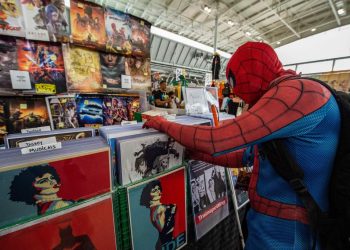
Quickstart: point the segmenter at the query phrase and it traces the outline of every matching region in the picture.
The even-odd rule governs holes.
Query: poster
[[[107,90],[111,90],[117,88],[121,88],[121,75],[125,74],[125,57],[121,56],[117,54],[107,53],[102,53],[101,51],[100,56],[101,69],[103,84],[103,88]]]
[[[82,249],[86,250],[99,249],[116,249],[113,213],[112,208],[112,201],[110,197],[105,197],[70,209],[65,213],[50,216],[45,220],[40,220],[31,225],[26,225],[21,227],[17,227],[16,230],[0,236],[0,244],[3,249],[27,249],[44,250],[51,249],[55,250],[68,249]]]
[[[45,23],[49,36],[50,41],[57,42],[55,41],[68,42],[70,34],[69,17],[69,12],[65,5],[65,0],[52,0],[46,4],[44,10],[45,15],[44,20],[45,18]]]
[[[238,168],[232,168],[230,172],[231,172],[231,177],[232,185],[235,189],[237,204],[237,209],[239,209],[245,205],[249,200],[248,191],[244,190],[238,186],[237,185],[237,180],[240,173],[240,171],[244,171],[246,170],[241,170]],[[248,170],[251,171],[251,170],[252,169]],[[249,182],[249,179],[248,180]]]
[[[199,161],[190,161],[188,164],[191,192],[192,206],[197,240],[199,239],[213,228],[220,222],[229,215],[229,212],[225,168]]]
[[[24,37],[25,35],[23,19],[20,2],[20,0],[8,0],[4,1],[1,1],[0,6],[0,34],[12,36]]]
[[[154,175],[164,171],[181,165],[183,160],[184,148],[172,139],[164,134],[152,134],[146,135],[144,134],[118,140],[117,143],[118,173],[120,173],[119,182],[122,186]]]
[[[3,145],[4,143],[4,138],[7,133],[6,122],[5,105],[5,101],[1,99],[0,100],[0,145]]]
[[[66,88],[65,71],[62,50],[60,45],[42,42],[37,42],[21,39],[17,39],[18,68],[20,70],[29,72],[31,82],[33,87],[37,93],[39,92],[43,94],[52,94],[66,92]],[[45,93],[45,89],[50,90],[48,93]],[[44,93],[40,91],[44,88]]]
[[[48,108],[50,119],[51,127],[52,129],[75,128],[79,127],[77,114],[77,110],[76,103],[74,94],[69,96],[58,96],[46,97],[47,108]]]
[[[32,128],[40,127],[49,125],[49,118],[44,98],[35,98],[31,97],[27,98],[21,97],[11,98],[7,99],[8,103],[9,114],[8,123],[8,133],[20,133],[21,129]]]
[[[133,16],[130,16],[131,30],[132,31],[131,35],[131,39],[133,54],[134,56],[149,57],[150,55],[150,31],[151,25],[147,22],[143,20]]]
[[[17,54],[16,39],[12,37],[2,36],[0,36],[0,92],[12,91],[12,86],[10,74],[10,70],[16,70],[18,69],[17,60]]]
[[[106,49],[108,52],[112,52],[121,54],[125,55],[129,55],[132,53],[131,36],[131,26],[130,19],[129,15],[119,11],[109,8],[105,8],[105,18],[107,37],[107,44]]]
[[[106,126],[107,125],[117,125],[121,124],[122,121],[126,121],[129,120],[128,117],[127,105],[129,104],[125,101],[127,101],[124,97],[110,96],[105,96],[103,99],[103,116],[104,120],[103,124]]]
[[[179,249],[186,245],[187,239],[186,205],[185,174],[184,167],[169,173],[149,180],[137,185],[128,188],[128,196],[130,221],[132,244],[134,250],[153,249],[157,250],[166,249]]]
[[[82,45],[86,47],[99,48],[105,50],[107,40],[106,35],[105,23],[104,16],[104,11],[102,7],[82,1],[72,0],[70,2],[70,12],[71,30],[72,36],[74,43]]]
[[[90,50],[83,48],[66,45],[63,45],[63,50],[65,67],[66,71],[67,87],[69,92],[88,93],[100,92],[102,87],[102,80],[101,71],[100,60],[98,52]]]
[[[80,126],[83,127],[89,127],[98,128],[102,126],[103,124],[103,100],[101,97],[85,96],[81,96],[77,98],[77,107],[78,121]]]
[[[135,116],[134,118],[136,112],[141,112],[140,99],[140,97],[138,96],[128,96],[126,97],[125,97],[127,105],[128,113],[128,120],[135,120]]]
[[[2,211],[8,211],[0,213],[0,228],[4,227],[11,224],[23,222],[23,220],[35,218],[41,215],[55,212],[62,208],[66,208],[76,203],[110,191],[109,151],[107,150],[97,153],[91,153],[80,156],[73,156],[67,159],[50,162],[43,162],[36,164],[31,162],[24,166],[15,169],[0,173],[0,199]]]
[[[137,89],[141,89],[150,88],[152,84],[151,83],[151,72],[150,59],[139,57],[130,57],[125,59],[126,63],[125,64],[125,69],[126,75],[130,75],[132,79],[132,88]]]

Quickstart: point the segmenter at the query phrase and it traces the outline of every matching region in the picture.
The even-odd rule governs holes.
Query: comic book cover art
[[[164,171],[181,165],[183,158],[184,148],[172,139],[164,134],[149,134],[147,135],[138,135],[128,138],[117,140],[118,171],[121,176],[119,176],[119,184],[124,185],[155,175]]]
[[[122,121],[128,121],[127,103],[125,98],[123,97],[116,97],[118,96],[111,97],[107,96],[103,98],[103,123],[105,126],[108,125],[117,125],[121,124]]]
[[[49,126],[49,118],[48,113],[46,107],[45,98],[9,98],[8,101],[9,112],[8,133],[21,133],[21,129],[33,128],[45,126]]]
[[[195,225],[196,237],[197,240],[207,233],[221,221],[229,215],[229,212],[225,168],[199,161],[189,161],[188,166],[190,179],[192,204],[193,213]]]
[[[107,8],[105,11],[105,21],[106,25],[107,41],[106,49],[108,52],[121,53],[119,54],[129,55],[132,53],[131,36],[131,29],[130,16],[124,13],[113,9]]]
[[[67,87],[69,92],[87,93],[91,93],[100,92],[102,88],[102,78],[101,71],[100,60],[98,52],[78,47],[66,45],[63,45],[63,50],[64,60],[66,71]]]
[[[239,184],[237,186],[237,181],[240,174],[240,172],[245,172],[245,170],[244,169],[232,168],[230,172],[231,172],[231,179],[232,185],[234,188],[236,198],[235,205],[237,205],[237,210],[244,206],[249,200],[248,191],[245,190],[241,188]],[[249,178],[248,181],[249,182]],[[249,183],[247,184],[249,185]]]
[[[179,169],[165,175],[157,177],[128,188],[128,196],[130,221],[132,244],[134,250],[153,249],[157,250],[166,249],[179,249],[186,245],[187,239],[186,206],[185,177],[184,167]]]
[[[130,75],[132,79],[132,88],[135,89],[141,89],[150,88],[152,84],[151,83],[151,72],[150,59],[146,58],[136,57],[137,58],[131,57],[125,59],[125,69],[126,75]]]
[[[78,121],[80,126],[83,127],[91,127],[98,128],[102,126],[103,124],[103,98],[99,97],[85,96],[81,96],[77,98],[77,105]]]
[[[0,145],[3,145],[4,143],[4,138],[7,133],[6,122],[5,105],[5,101],[0,99]]]
[[[135,120],[135,118],[134,116],[136,112],[141,112],[140,99],[140,97],[138,96],[127,96],[129,97],[125,97],[127,103],[128,115],[128,120]]]
[[[17,54],[16,39],[12,37],[2,36],[0,36],[0,92],[4,91],[8,91],[12,90],[12,86],[10,74],[10,70],[16,70],[18,69],[17,60]]]
[[[103,88],[108,90],[117,88],[121,88],[121,75],[125,75],[125,59],[124,57],[117,54],[107,53],[102,53],[101,51],[100,55],[101,71],[103,82]]]
[[[71,249],[82,249],[86,250],[101,249],[116,249],[114,222],[111,196],[107,196],[81,205],[70,209],[65,213],[54,214],[43,219],[33,222],[35,223],[18,226],[13,230],[9,230],[1,233],[0,242],[2,249],[28,249],[45,250],[50,249],[54,250]]]
[[[75,0],[70,0],[70,10],[71,30],[72,36],[74,43],[80,44],[89,47],[95,48],[99,48],[105,50],[107,41],[104,16],[104,11],[102,7],[96,5],[81,1]]]
[[[33,87],[37,93],[42,93],[41,90],[42,90],[41,86],[45,86],[49,89],[51,94],[58,93],[66,92],[66,88],[65,71],[62,50],[60,45],[42,42],[38,42],[30,41],[22,39],[17,39],[17,43],[18,65],[19,70],[28,71],[29,73],[31,82]]]
[[[150,55],[150,31],[151,25],[147,22],[143,20],[133,16],[130,16],[131,29],[132,31],[131,38],[133,54],[135,56],[149,57]]]
[[[75,128],[79,127],[77,115],[77,109],[76,105],[75,96],[61,96],[47,97],[46,100],[49,113],[50,117],[51,128],[54,129]]]
[[[51,137],[55,137],[57,142],[82,139],[94,136],[94,134],[93,130],[87,131],[88,130],[84,131],[68,132],[54,134],[50,133],[49,133],[45,135],[40,135],[24,137],[18,138],[20,137],[14,138],[7,138],[7,143],[8,148],[16,148],[20,147],[20,143],[40,139]],[[29,133],[32,134],[34,133]]]
[[[105,147],[105,150],[97,153],[90,153],[86,155],[74,156],[61,160],[38,164],[32,163],[28,163],[27,165],[0,173],[0,199],[3,211],[9,211],[0,215],[0,228],[14,223],[18,223],[24,220],[55,212],[62,208],[66,208],[80,201],[85,200],[110,191],[109,151]]]
[[[24,37],[25,35],[24,25],[23,20],[21,8],[19,0],[6,0],[0,2],[0,34],[13,36]]]

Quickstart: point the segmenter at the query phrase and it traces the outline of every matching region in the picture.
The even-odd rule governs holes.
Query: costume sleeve
[[[327,113],[330,108],[327,104],[331,94],[326,89],[308,90],[307,86],[303,85],[292,84],[283,86],[283,92],[277,86],[268,91],[251,109],[240,116],[224,123],[217,127],[181,125],[167,121],[156,122],[158,127],[181,144],[193,151],[197,151],[206,154],[217,156],[242,148],[271,140],[276,138],[291,137],[307,133],[317,126]]]

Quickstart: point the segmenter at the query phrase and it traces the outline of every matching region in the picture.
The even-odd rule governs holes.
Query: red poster
[[[93,202],[72,208],[68,212],[54,215],[48,219],[32,225],[25,225],[13,232],[0,236],[0,249],[27,250],[45,250],[82,249],[87,250],[91,249],[108,250],[112,250],[116,249],[112,204],[112,200],[109,196]]]

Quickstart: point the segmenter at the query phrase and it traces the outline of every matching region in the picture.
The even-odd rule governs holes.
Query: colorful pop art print
[[[126,185],[130,183],[138,181],[145,178],[150,177],[170,169],[181,165],[183,161],[184,148],[178,143],[171,138],[164,134],[160,134],[139,135],[131,136],[127,138],[117,140],[117,153],[118,165],[119,181],[120,185]]]
[[[107,37],[107,41],[106,50],[109,52],[117,53],[125,55],[129,55],[132,53],[131,34],[131,29],[130,16],[124,13],[110,8],[105,8],[105,18]]]
[[[192,205],[194,220],[196,235],[197,240],[198,240],[229,215],[228,198],[225,172],[225,168],[199,161],[190,161],[188,165],[191,193]]]
[[[109,150],[106,148],[97,152],[90,152],[86,155],[79,155],[55,161],[37,164],[31,163],[24,166],[19,166],[11,170],[0,172],[0,200],[1,204],[0,223],[1,228],[17,223],[21,223],[25,220],[38,218],[38,216],[45,215],[52,213],[75,204],[80,201],[85,200],[110,191],[111,189],[109,158]]]
[[[102,53],[101,51],[100,56],[101,71],[102,75],[103,85],[104,90],[112,90],[117,88],[121,89],[121,75],[125,75],[125,58],[122,56],[117,54],[107,53]]]
[[[49,126],[49,118],[46,106],[45,99],[43,98],[31,98],[20,97],[16,98],[8,98],[7,100],[9,116],[8,119],[8,133],[21,133],[21,129],[33,128],[45,126]]]
[[[0,6],[0,34],[12,36],[24,37],[25,35],[23,17],[20,2],[19,0],[8,0],[4,1],[1,1]]]
[[[126,75],[130,75],[131,76],[132,88],[135,89],[140,89],[151,88],[152,83],[151,82],[151,72],[150,59],[146,58],[138,57],[129,57],[125,59],[125,69]]]
[[[63,45],[63,49],[64,61],[66,72],[67,88],[69,92],[84,93],[93,93],[100,92],[102,88],[102,78],[101,71],[100,60],[98,52],[78,47],[67,45]]]
[[[103,124],[103,98],[101,97],[85,96],[80,96],[75,100],[77,101],[77,105],[78,121],[80,126],[83,127],[91,127],[98,128],[102,126]]]
[[[59,44],[54,44],[42,42],[38,42],[30,41],[22,39],[17,39],[18,69],[24,71],[28,71],[30,76],[30,80],[34,89],[38,85],[54,85],[54,93],[59,93],[66,92],[66,84],[64,62],[63,58],[62,49]]]
[[[48,108],[50,118],[51,128],[54,129],[75,128],[79,127],[77,113],[77,108],[75,99],[75,95],[70,95],[66,96],[54,96],[46,97],[47,108]]]
[[[45,250],[50,249],[54,250],[71,249],[82,249],[86,250],[99,249],[106,249],[116,250],[116,245],[112,201],[111,197],[107,196],[72,208],[47,217],[42,220],[38,220],[33,223],[29,223],[25,225],[17,227],[7,232],[0,232],[0,244],[2,249],[26,249]]]
[[[146,181],[134,186],[128,187],[128,197],[130,224],[131,230],[132,246],[133,250],[154,249],[158,250],[179,249],[185,246],[187,242],[186,201],[185,176],[185,171],[183,167],[167,174]]]
[[[125,98],[123,97],[111,96],[107,96],[103,98],[103,122],[105,126],[108,125],[117,125],[121,124],[122,121],[127,121],[128,119],[127,103]]]
[[[130,16],[131,30],[132,31],[131,35],[131,39],[133,54],[134,56],[149,57],[150,55],[150,31],[151,25],[147,22],[143,20],[133,16]]]
[[[99,48],[105,50],[107,39],[105,25],[104,9],[101,7],[84,1],[70,0],[70,10],[71,30],[72,36],[74,43],[93,48]]]
[[[12,86],[10,74],[10,70],[16,70],[18,69],[17,60],[17,53],[16,40],[14,37],[0,36],[0,92],[12,91]]]

